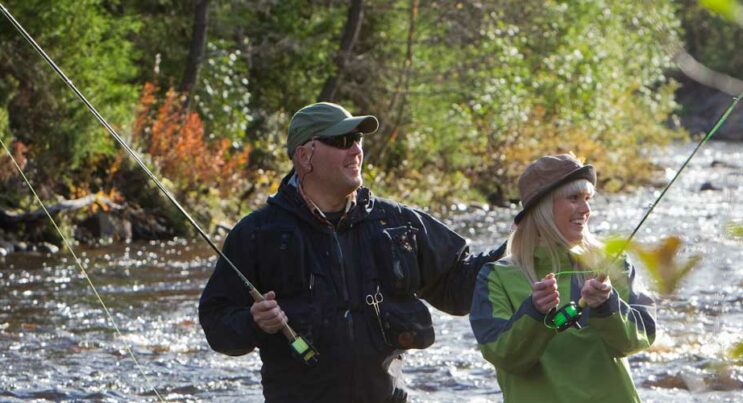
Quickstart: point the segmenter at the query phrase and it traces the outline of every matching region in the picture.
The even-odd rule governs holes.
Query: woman
[[[606,277],[580,273],[599,268],[583,268],[577,262],[577,256],[596,251],[601,245],[591,234],[587,225],[591,212],[590,203],[596,181],[596,175],[591,165],[583,165],[570,154],[542,157],[529,165],[518,181],[523,210],[514,218],[517,228],[508,241],[507,258],[485,265],[478,275],[470,318],[471,325],[484,358],[495,366],[498,380],[506,402],[626,402],[639,401],[625,357],[649,347],[655,338],[654,304],[651,299],[633,290],[634,268],[625,261],[622,269]],[[559,332],[550,323],[552,313],[572,300],[576,302],[582,298],[585,303],[578,325]]]

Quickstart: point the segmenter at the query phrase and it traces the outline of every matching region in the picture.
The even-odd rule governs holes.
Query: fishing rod
[[[255,287],[240,271],[234,264],[215,244],[200,226],[151,171],[137,154],[103,117],[51,58],[12,15],[4,5],[0,2],[0,10],[20,34],[49,65],[62,80],[75,94],[115,140],[136,162],[139,166],[155,184],[171,203],[187,220],[196,231],[209,245],[229,266],[247,288],[249,293],[255,302],[260,302],[264,300],[263,296]],[[281,330],[289,342],[293,355],[309,366],[316,365],[319,354],[309,342],[295,332],[287,323]]]
[[[698,143],[692,152],[686,159],[671,180],[664,188],[660,194],[650,206],[629,236],[621,245],[620,249],[617,253],[610,261],[614,262],[626,251],[634,237],[658,204],[666,194],[668,190],[675,182],[685,168],[698,151],[722,126],[731,114],[743,96],[743,91],[737,96],[733,96],[729,106],[703,138]],[[545,324],[548,328],[555,329],[559,332],[572,327],[580,328],[578,322],[582,314],[582,310],[588,305],[582,296],[577,304],[573,301],[554,311],[545,318]],[[598,280],[603,282],[607,278],[607,273],[602,273],[597,276]],[[565,272],[565,274],[570,273],[579,273],[577,272]]]
[[[0,144],[7,154],[22,178],[30,190],[35,200],[39,205],[61,237],[64,245],[70,252],[76,264],[91,288],[100,305],[101,305],[107,318],[113,326],[115,332],[122,342],[127,353],[134,363],[138,371],[143,377],[160,401],[165,402],[164,398],[158,392],[147,375],[131,349],[128,343],[124,342],[124,338],[117,323],[114,319],[110,311],[97,290],[89,276],[81,261],[75,252],[67,238],[63,233],[54,219],[36,192],[12,153],[0,136]]]

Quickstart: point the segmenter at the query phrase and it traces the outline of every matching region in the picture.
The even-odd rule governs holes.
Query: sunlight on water
[[[79,251],[91,277],[123,333],[123,340],[116,336],[82,274],[68,255],[45,256],[30,254],[0,258],[0,350],[0,400],[157,400],[146,379],[140,374],[124,349],[124,342],[132,348],[150,382],[168,400],[261,401],[260,361],[256,353],[232,358],[210,351],[197,319],[198,298],[216,258],[202,241],[178,239],[170,241],[126,244]],[[725,355],[743,336],[743,241],[726,237],[723,228],[730,221],[743,222],[743,169],[743,144],[710,143],[702,149],[656,209],[636,238],[642,242],[656,241],[670,234],[680,235],[686,242],[682,255],[702,254],[705,258],[672,296],[659,301],[659,333],[653,348],[630,358],[634,378],[644,401],[734,401],[743,391],[743,366]],[[406,354],[405,382],[413,401],[430,402],[470,401],[484,403],[501,399],[493,367],[482,359],[466,317],[453,317],[434,311],[437,341],[431,348]],[[509,209],[455,205],[447,222],[471,241],[474,253],[498,246],[504,241],[517,207]],[[629,234],[660,189],[643,189],[620,195],[596,196],[592,228],[601,236]],[[658,158],[660,175],[668,181],[691,151],[692,146],[677,147]],[[699,191],[706,182],[713,190]]]

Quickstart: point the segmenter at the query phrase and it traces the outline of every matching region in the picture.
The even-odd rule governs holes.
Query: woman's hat
[[[595,185],[597,180],[595,171],[592,165],[583,165],[571,153],[552,156],[544,156],[531,163],[520,177],[518,183],[521,202],[523,209],[516,216],[514,221],[517,225],[530,209],[537,205],[541,200],[553,190],[568,182],[579,179],[585,179]]]

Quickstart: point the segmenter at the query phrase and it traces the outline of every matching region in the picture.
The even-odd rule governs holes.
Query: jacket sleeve
[[[470,254],[466,240],[439,221],[423,212],[413,211],[415,218],[414,224],[419,230],[417,238],[418,244],[418,264],[422,280],[418,295],[438,309],[453,315],[466,315],[470,309],[475,281],[479,270],[486,263],[496,261],[501,257],[496,254],[501,250],[494,250],[474,255]]]
[[[481,352],[484,358],[498,369],[517,374],[524,373],[538,363],[549,342],[556,332],[543,325],[544,316],[534,307],[530,296],[524,300],[517,309],[512,306],[498,275],[498,270],[504,266],[497,264],[486,264],[479,273],[473,297],[470,322]]]
[[[201,296],[199,304],[199,319],[210,347],[216,351],[229,355],[241,355],[251,352],[266,334],[257,327],[250,313],[250,308],[253,302],[245,285],[225,260],[220,257],[217,262],[214,270]],[[247,278],[253,281],[253,246],[250,238],[253,231],[239,224],[230,233],[225,241],[223,253]]]
[[[609,299],[603,304],[596,308],[592,309],[589,319],[589,326],[593,327],[603,339],[605,343],[616,356],[621,357],[630,355],[647,348],[654,342],[656,325],[655,316],[655,303],[649,296],[643,293],[637,293],[634,288],[635,270],[631,264],[625,262],[625,270],[618,282],[624,283],[626,280],[626,288],[622,284],[613,289]]]

